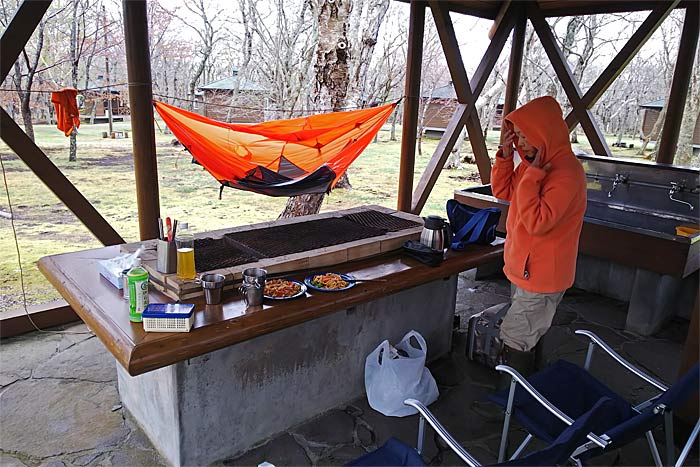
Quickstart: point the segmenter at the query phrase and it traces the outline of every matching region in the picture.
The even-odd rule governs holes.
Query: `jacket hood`
[[[565,153],[573,154],[569,140],[569,130],[563,118],[561,108],[554,98],[550,96],[543,96],[535,99],[508,114],[505,118],[506,123],[512,131],[514,125],[518,127],[530,143],[542,153],[542,160],[544,164],[550,162],[556,157]],[[522,156],[524,152],[518,147],[518,151]],[[527,159],[523,159],[527,164]]]

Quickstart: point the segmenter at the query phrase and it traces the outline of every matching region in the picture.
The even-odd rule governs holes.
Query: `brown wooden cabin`
[[[654,101],[639,105],[642,110],[640,133],[640,138],[645,138],[652,130],[666,101],[663,99]],[[693,150],[694,154],[698,154],[700,151],[700,118],[697,118],[693,135]]]
[[[111,101],[113,121],[123,121],[125,115],[129,115],[129,110],[128,103],[117,88],[111,87],[107,87],[107,82],[102,75],[99,75],[95,81],[88,83],[87,90],[82,92],[78,97],[78,103],[80,110],[80,117],[82,122],[97,123],[104,123],[108,121],[109,99]],[[92,88],[103,88],[101,89],[91,89]]]
[[[231,76],[208,83],[198,88],[202,91],[201,106],[197,111],[205,117],[224,122],[247,123],[257,123],[265,120],[265,109],[267,105],[269,91],[263,86],[255,82],[241,77],[235,69]]]
[[[429,137],[440,137],[448,126],[451,118],[454,114],[459,102],[451,80],[447,85],[439,87],[430,92],[424,92],[421,97],[421,106],[429,106],[425,110],[425,117],[423,125],[424,134]],[[503,108],[504,100],[501,95],[498,101],[495,113],[494,113],[489,130],[500,130],[503,116]]]

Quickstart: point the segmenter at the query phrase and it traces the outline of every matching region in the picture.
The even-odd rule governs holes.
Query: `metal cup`
[[[243,282],[239,289],[239,290],[242,295],[247,307],[258,306],[262,305],[267,271],[265,269],[257,268],[249,268],[243,271]]]
[[[203,288],[205,297],[206,304],[211,305],[216,305],[222,303],[222,298],[225,276],[221,274],[206,273],[200,276],[200,282]]]
[[[157,256],[156,271],[163,273],[172,273],[176,272],[177,262],[177,251],[175,242],[169,242],[159,239],[157,242]]]

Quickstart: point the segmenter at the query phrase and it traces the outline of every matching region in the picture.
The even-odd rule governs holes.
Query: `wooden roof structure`
[[[526,22],[531,22],[573,109],[565,118],[570,131],[580,124],[596,155],[611,156],[611,152],[597,123],[591,109],[671,12],[677,8],[685,9],[685,19],[657,159],[658,163],[673,164],[698,38],[699,19],[697,2],[676,0],[666,1],[600,0],[538,0],[522,1],[500,0],[401,0],[410,3],[409,47],[407,67],[400,175],[398,193],[398,209],[410,212],[420,213],[462,128],[466,127],[482,182],[489,183],[491,164],[475,105],[508,38],[512,34],[510,61],[506,87],[503,116],[515,109],[522,65]],[[585,93],[577,83],[547,21],[547,17],[634,11],[651,10],[637,30]],[[459,105],[414,191],[413,186],[423,39],[425,16],[428,10],[432,13],[458,99]],[[494,20],[491,41],[473,76],[468,77],[463,63],[450,13],[461,13]]]

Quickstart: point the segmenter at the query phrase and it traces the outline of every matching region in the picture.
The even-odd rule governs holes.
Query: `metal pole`
[[[157,220],[160,216],[159,203],[159,192],[155,143],[154,116],[153,117],[151,71],[147,17],[147,6],[145,0],[122,0],[129,90],[129,98],[131,115],[132,139],[140,236],[141,240],[158,238],[158,227]]]
[[[420,96],[420,87],[423,47],[426,1],[411,1],[410,8],[410,17],[408,41],[407,69],[402,130],[402,134],[397,208],[399,211],[410,212],[412,207],[413,183],[415,164],[415,156]]]
[[[667,109],[657,153],[657,162],[672,164],[675,156],[684,109],[692,71],[692,67],[698,42],[699,24],[699,6],[697,2],[688,2],[686,9],[685,16],[673,78],[668,100],[666,103]]]

